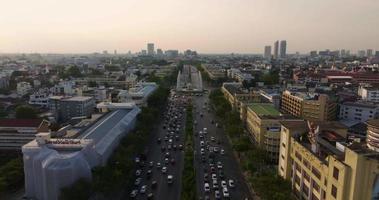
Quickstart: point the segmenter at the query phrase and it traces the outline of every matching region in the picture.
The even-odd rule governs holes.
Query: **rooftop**
[[[0,119],[0,127],[39,127],[39,126],[43,120],[41,119]]]
[[[281,115],[279,111],[271,104],[268,104],[261,103],[257,104],[253,104],[248,107],[258,115],[261,116],[268,116],[266,115],[273,116],[279,116]]]
[[[369,120],[365,123],[367,123],[367,125],[377,127],[379,128],[379,119],[373,119]]]

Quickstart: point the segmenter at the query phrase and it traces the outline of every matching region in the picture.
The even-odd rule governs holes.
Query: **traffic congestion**
[[[185,115],[185,111],[189,97],[176,95],[172,90],[169,97],[168,103],[161,117],[161,122],[155,134],[153,134],[151,143],[146,150],[146,155],[139,156],[134,159],[138,167],[135,172],[135,178],[134,187],[129,196],[132,199],[179,199],[180,195],[180,178],[183,165],[183,151],[184,135],[183,130]]]

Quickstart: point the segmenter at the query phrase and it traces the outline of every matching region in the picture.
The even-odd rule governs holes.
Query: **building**
[[[228,83],[223,83],[221,90],[223,92],[224,96],[228,102],[229,102],[233,109],[237,110],[240,114],[241,112],[243,102],[244,104],[257,103],[261,102],[261,97],[259,93],[254,91],[250,91],[247,89],[243,88],[243,86],[241,83],[233,82],[226,82]]]
[[[264,58],[267,59],[271,59],[271,46],[265,46],[264,53]]]
[[[121,139],[133,129],[136,121],[137,116],[140,110],[137,106],[130,109],[120,109],[109,112],[104,115],[79,131],[79,133],[76,137],[69,139],[56,138],[51,138],[50,133],[39,133],[35,139],[22,147],[25,177],[25,196],[28,198],[43,200],[57,200],[59,196],[61,188],[66,187],[72,184],[77,180],[81,178],[89,180],[92,178],[92,174],[91,169],[97,166],[104,166],[112,153],[119,143]]]
[[[379,119],[371,119],[366,122],[367,126],[367,140],[366,138],[368,148],[369,148],[377,152],[379,151],[379,142],[378,144],[379,138]]]
[[[55,120],[61,122],[65,122],[75,117],[90,117],[94,110],[95,106],[95,101],[93,97],[79,96],[72,97],[56,96],[51,96],[53,97],[49,97],[49,101],[48,103],[51,114],[52,113]]]
[[[179,51],[177,50],[166,50],[165,52],[165,56],[172,59],[173,58],[177,58],[179,54]]]
[[[367,49],[366,53],[367,57],[372,57],[373,55],[373,49]]]
[[[294,120],[294,117],[284,116],[277,110],[276,110],[272,104],[259,103],[255,103],[247,106],[247,110],[246,125],[247,129],[255,143],[259,145],[263,149],[265,149],[273,162],[277,162],[279,158],[279,153],[280,131],[281,127],[280,120]]]
[[[7,88],[9,87],[9,83],[10,77],[8,75],[4,74],[1,74],[0,72],[0,88]]]
[[[176,91],[181,92],[202,92],[203,90],[203,84],[201,72],[197,70],[197,68],[193,66],[189,65],[184,65],[182,70],[178,72],[177,79]]]
[[[39,119],[0,119],[0,150],[21,150],[21,147],[34,139],[37,133],[41,131],[49,131],[49,122],[45,120]]]
[[[356,124],[360,122],[365,122],[370,119],[375,119],[379,117],[379,106],[369,102],[360,101],[362,102],[345,102],[341,104],[340,105],[339,119],[346,121],[351,122],[351,124]]]
[[[154,43],[148,43],[147,46],[147,55],[153,56],[155,54],[154,47]]]
[[[279,41],[276,41],[274,44],[274,59],[278,59],[279,57]]]
[[[163,52],[162,49],[157,49],[157,55],[158,57],[162,57],[163,56]]]
[[[285,90],[282,94],[281,110],[282,112],[290,114],[294,116],[303,118],[308,120],[327,121],[333,121],[336,117],[337,109],[337,105],[336,101],[332,99],[332,98],[325,94],[311,93],[300,92]]]
[[[48,93],[44,92],[42,90],[37,92],[36,92],[30,95],[29,98],[29,102],[27,102],[31,105],[34,105],[44,107],[48,107],[48,102],[50,95]]]
[[[352,141],[347,143],[347,128],[335,122],[299,122],[282,122],[280,145],[280,153],[278,169],[279,175],[285,179],[291,182],[292,189],[297,199],[317,200],[369,200],[377,198],[379,193],[378,166],[379,164],[378,159],[379,153],[369,149],[365,142]]]
[[[287,54],[286,56],[287,43],[286,40],[282,40],[281,42],[280,40],[280,58],[286,58]]]
[[[360,50],[357,52],[357,56],[360,57],[365,57],[366,51],[364,50]]]
[[[261,99],[263,103],[272,103],[275,108],[279,110],[280,110],[281,96],[279,89],[271,89],[263,88],[259,90],[260,96],[261,94],[262,99]]]
[[[379,102],[379,85],[374,85],[367,84],[363,85],[360,85],[358,89],[358,94],[362,99],[362,100],[374,102]]]
[[[217,65],[209,64],[202,64],[202,67],[204,70],[208,75],[210,79],[215,80],[221,80],[225,78],[226,78],[226,70]]]
[[[148,97],[152,95],[154,91],[158,88],[157,84],[153,82],[140,82],[142,83],[138,83],[135,87],[131,88],[128,90],[121,90],[117,96],[118,99],[120,103],[135,103],[136,105],[141,106],[146,105]]]
[[[21,82],[17,83],[17,93],[19,96],[23,96],[27,94],[31,91],[32,87],[30,83],[28,82]]]

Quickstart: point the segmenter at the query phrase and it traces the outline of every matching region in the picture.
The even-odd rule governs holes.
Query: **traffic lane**
[[[229,173],[225,173],[226,176],[230,175],[230,179],[232,176],[235,182],[236,190],[238,187],[238,191],[236,192],[231,191],[230,193],[233,198],[238,199],[245,199],[246,197],[250,197],[250,193],[248,189],[244,179],[238,163],[233,154],[234,152],[232,147],[226,135],[226,134],[222,128],[218,128],[214,125],[216,124],[212,124],[208,121],[210,129],[210,135],[213,136],[221,141],[221,145],[218,146],[220,146],[224,149],[225,153],[225,155],[220,157],[222,158],[225,171],[226,171],[230,172]],[[206,114],[207,117],[211,119],[215,119],[215,117],[212,112]]]
[[[139,190],[142,185],[147,185],[147,190],[145,194],[139,194],[137,199],[147,199],[147,194],[151,192],[154,194],[154,199],[180,199],[181,176],[181,172],[183,168],[183,152],[179,150],[174,151],[174,150],[169,151],[171,155],[171,158],[174,158],[176,163],[173,165],[169,164],[167,168],[168,168],[168,174],[162,174],[161,169],[156,169],[156,163],[160,162],[163,167],[164,165],[164,153],[161,152],[161,145],[167,146],[166,142],[163,139],[168,129],[163,129],[164,122],[163,119],[159,127],[158,134],[155,134],[149,144],[150,149],[148,153],[146,162],[148,166],[150,161],[154,161],[154,167],[151,169],[153,173],[150,179],[147,179],[146,173],[149,167],[145,167],[143,171],[142,181],[137,189]],[[183,118],[180,120],[182,125],[178,134],[181,140],[177,141],[173,140],[173,145],[183,144],[184,136],[184,130],[183,126],[184,122],[184,114]],[[170,185],[167,184],[167,175],[171,173],[174,177],[174,184]],[[151,188],[151,181],[157,181],[157,187],[154,189]],[[157,145],[157,139],[162,137],[162,143]],[[177,182],[180,184],[175,184]]]
[[[239,167],[237,162],[234,158],[233,151],[225,134],[221,128],[216,128],[215,124],[212,124],[211,121],[214,117],[211,112],[209,112],[205,109],[202,108],[206,100],[203,98],[197,101],[197,107],[200,108],[203,113],[203,117],[197,118],[199,122],[199,126],[207,127],[208,133],[206,136],[207,140],[210,141],[210,137],[215,137],[216,139],[221,141],[221,145],[215,144],[213,141],[211,146],[218,146],[225,151],[224,155],[217,154],[215,159],[217,163],[217,161],[221,161],[223,165],[223,170],[225,175],[225,179],[233,179],[235,182],[235,189],[227,187],[232,199],[243,199],[249,196],[248,190],[245,184]]]

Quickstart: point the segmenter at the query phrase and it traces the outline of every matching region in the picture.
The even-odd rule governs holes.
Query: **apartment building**
[[[358,94],[362,99],[362,100],[374,102],[379,102],[379,85],[375,85],[364,84],[366,85],[361,85],[358,90]]]
[[[287,90],[282,93],[281,111],[290,114],[294,116],[303,118],[308,120],[323,121],[330,121],[335,120],[336,116],[337,104],[335,100],[332,100],[332,98],[325,94],[299,92],[296,92]]]
[[[361,122],[365,122],[370,119],[374,119],[379,117],[379,106],[370,102],[366,102],[360,101],[362,102],[345,102],[341,104],[340,103],[340,108],[339,117],[341,120],[358,123]]]
[[[52,112],[55,120],[58,121],[64,122],[69,120],[73,118],[74,117],[90,117],[94,110],[96,105],[95,106],[95,101],[93,97],[79,96],[72,97],[56,96],[51,96],[53,97],[49,97],[49,103],[48,101],[50,112]]]
[[[250,91],[247,89],[243,88],[242,83],[236,82],[226,82],[228,83],[223,83],[221,90],[228,101],[231,104],[232,108],[240,112],[242,107],[242,103],[248,104],[249,103],[257,103],[261,102],[261,94],[255,91]]]
[[[280,113],[272,104],[262,103],[255,103],[247,106],[246,122],[246,126],[248,131],[255,142],[261,147],[266,150],[273,162],[277,162],[278,160],[279,152],[280,132],[281,127],[280,120],[297,120],[291,116],[285,116]]]
[[[294,122],[284,121],[281,128],[280,151],[278,170],[279,175],[285,179],[291,181],[291,185],[295,195],[298,199],[317,200],[367,200],[377,198],[379,190],[379,164],[378,159],[379,153],[368,148],[366,142],[355,141],[347,142],[347,128],[336,122],[312,122],[301,121]],[[378,128],[379,126],[379,121],[375,121]]]

